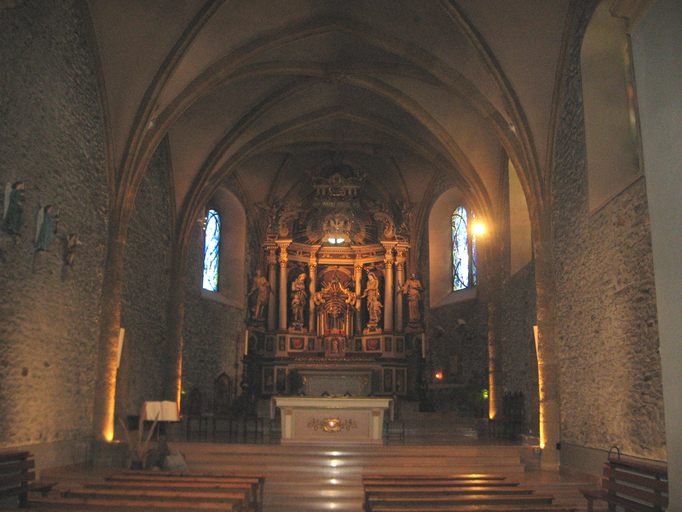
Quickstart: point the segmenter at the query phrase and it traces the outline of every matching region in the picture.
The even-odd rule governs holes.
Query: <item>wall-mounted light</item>
[[[487,226],[482,222],[478,220],[475,220],[472,226],[472,232],[474,236],[479,237],[485,235],[487,232]]]
[[[434,379],[437,381],[442,381],[444,377],[444,375],[442,370],[436,370],[434,373]]]
[[[327,238],[328,243],[335,245],[342,244],[345,242],[345,238],[343,237],[337,237],[331,236]]]

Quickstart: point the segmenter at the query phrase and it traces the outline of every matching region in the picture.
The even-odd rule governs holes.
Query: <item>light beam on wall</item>
[[[534,325],[533,330],[536,353],[538,373],[539,412],[539,430],[540,448],[544,449],[546,442],[546,436],[544,431],[545,419],[544,396],[544,384],[543,365],[540,356],[540,351],[538,350],[539,334],[538,325]]]

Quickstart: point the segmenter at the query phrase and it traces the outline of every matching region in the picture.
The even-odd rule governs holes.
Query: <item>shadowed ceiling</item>
[[[334,158],[365,172],[372,186],[391,200],[411,202],[422,217],[437,193],[451,184],[459,187],[483,207],[493,207],[497,201],[502,153],[506,150],[525,174],[526,193],[542,190],[542,167],[546,167],[555,73],[559,57],[568,0],[279,0],[89,0],[101,66],[110,151],[120,181],[137,173],[158,143],[167,135],[172,159],[175,200],[179,215],[193,215],[228,178],[238,185],[247,213],[255,204],[295,197],[310,172],[326,165]]]

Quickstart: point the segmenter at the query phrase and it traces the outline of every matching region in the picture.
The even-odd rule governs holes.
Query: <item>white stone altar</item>
[[[331,397],[279,397],[273,397],[274,405],[281,410],[282,443],[314,443],[382,444],[384,414],[390,405],[391,398]]]

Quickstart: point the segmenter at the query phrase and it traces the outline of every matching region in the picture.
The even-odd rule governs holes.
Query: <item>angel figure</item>
[[[23,208],[25,196],[25,182],[21,181],[17,181],[13,183],[7,183],[5,188],[3,208],[3,227],[6,232],[11,235],[16,236],[20,234],[22,223]]]
[[[65,244],[63,261],[65,266],[73,267],[75,260],[77,246],[82,245],[77,234],[75,233],[70,233],[65,240]]]

